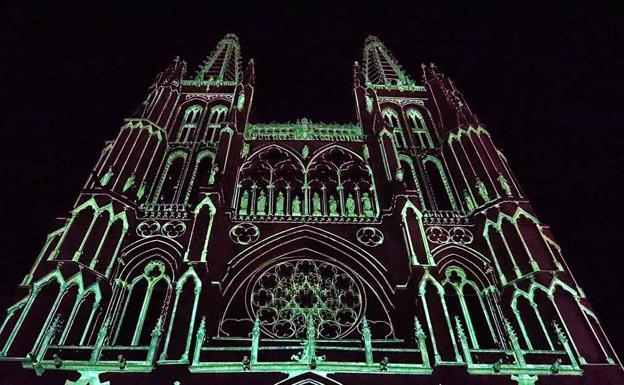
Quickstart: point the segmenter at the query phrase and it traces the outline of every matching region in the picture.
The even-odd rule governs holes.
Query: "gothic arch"
[[[65,226],[65,230],[56,244],[55,250],[48,259],[71,259],[80,263],[89,268],[98,270],[102,274],[108,275],[113,265],[120,246],[125,236],[128,226],[128,220],[125,211],[121,210],[115,214],[114,203],[107,203],[101,206],[97,203],[96,199],[92,197],[72,210],[72,214]],[[85,210],[90,210],[86,215]]]
[[[424,265],[431,265],[434,263],[431,255],[429,244],[425,236],[425,231],[422,219],[423,215],[421,211],[408,199],[405,203],[401,211],[401,215],[402,221],[401,226],[404,238],[406,249],[411,266]]]
[[[208,104],[205,122],[206,120],[204,131],[202,135],[202,141],[212,144],[218,141],[218,138],[221,124],[226,118],[230,108],[225,103],[225,101],[218,100]]]
[[[100,308],[102,297],[100,286],[98,282],[95,282],[79,292],[74,305],[66,320],[63,331],[59,338],[59,344],[76,345],[88,344],[89,340],[94,330],[93,326]]]
[[[437,279],[430,274],[429,271],[425,271],[418,288],[420,306],[417,307],[418,317],[426,323],[428,332],[427,334],[430,338],[433,355],[436,363],[461,361],[461,357],[458,346],[459,341],[456,338],[452,320],[449,313],[446,301],[444,288]]]
[[[493,287],[483,272],[457,255],[448,256],[443,266],[437,266],[438,278],[444,288],[445,297],[450,309],[452,325],[456,327],[454,320],[457,316],[465,328],[468,342],[472,349],[487,348],[496,348],[498,343],[501,339],[497,332],[498,318],[497,320],[498,306],[492,296],[495,292],[491,291]]]
[[[196,154],[193,167],[184,201],[185,203],[196,200],[200,187],[206,186],[212,182],[214,182],[214,176],[213,172],[216,172],[215,165],[215,154],[213,150],[205,149]]]
[[[538,220],[531,214],[520,207],[516,207],[512,215],[500,211],[496,212],[497,216],[495,220],[488,218],[485,222],[483,234],[493,254],[492,256],[502,281],[506,283],[511,272],[517,277],[533,271],[540,270],[540,266],[534,258],[533,254],[548,254],[549,257],[539,257],[544,270],[556,270],[560,266],[553,252],[552,246],[554,242],[545,234]],[[533,231],[529,232],[525,226],[519,226],[517,222],[523,219],[529,220],[534,226]],[[491,234],[498,234],[498,238],[494,239],[504,246],[505,252],[498,252]],[[496,257],[506,254],[508,261]],[[542,247],[541,253],[536,253],[536,247]],[[510,250],[515,250],[520,256],[511,254]],[[495,233],[490,233],[493,228]]]
[[[456,264],[469,271],[472,275],[479,283],[481,289],[485,289],[495,284],[490,277],[486,273],[492,263],[481,253],[469,247],[461,245],[447,245],[436,246],[432,251],[432,257],[439,271],[442,271],[449,266]]]
[[[299,155],[291,149],[283,146],[272,144],[256,149],[241,166],[237,176],[236,192],[233,203],[236,212],[241,216],[268,216],[301,215],[300,205],[302,194],[304,193],[305,179],[304,165]]]
[[[409,105],[405,110],[406,124],[409,127],[417,141],[418,146],[421,148],[430,148],[434,146],[432,138],[430,132],[430,125],[423,115],[419,108],[413,105]]]
[[[401,121],[401,113],[397,111],[395,107],[390,105],[386,105],[382,107],[382,117],[386,125],[392,129],[394,141],[398,149],[404,149],[409,147],[407,139],[403,130],[403,125]]]
[[[262,153],[270,149],[274,148],[278,149],[287,153],[292,157],[297,160],[301,168],[303,169],[305,168],[304,164],[303,159],[299,153],[291,147],[287,145],[279,144],[270,144],[264,145],[259,147],[252,152],[248,157],[245,163],[258,156]]]
[[[360,155],[351,150],[337,144],[330,144],[317,150],[310,160],[305,170],[306,182],[307,189],[304,201],[304,211],[313,216],[346,217],[376,217],[380,212],[372,170]]]
[[[224,294],[232,289],[237,277],[240,277],[243,271],[253,264],[269,259],[276,250],[294,245],[298,248],[297,243],[306,240],[321,247],[330,249],[337,253],[345,256],[357,266],[362,275],[372,279],[371,283],[378,291],[386,304],[391,305],[390,299],[394,291],[386,276],[387,271],[383,264],[379,261],[375,257],[348,240],[340,237],[333,233],[308,225],[301,225],[273,235],[254,244],[232,258],[229,264],[227,273],[223,280]]]
[[[29,295],[25,298],[25,303],[21,308],[21,312],[12,327],[11,331],[7,333],[6,340],[2,341],[0,356],[4,356],[24,358],[29,353],[33,353],[37,350],[37,346],[42,335],[46,331],[51,320],[52,315],[56,312],[56,306],[66,287],[66,283],[62,274],[57,268],[33,283]],[[13,344],[17,335],[20,335],[20,342],[17,346]],[[31,309],[37,309],[32,312]]]
[[[536,282],[532,282],[527,291],[516,289],[511,300],[511,308],[515,318],[515,322],[518,326],[525,346],[530,349],[555,350],[556,343],[556,336],[554,336],[552,321],[556,321],[560,326],[562,324],[548,288]]]
[[[124,248],[121,253],[119,270],[116,275],[116,278],[126,279],[131,274],[133,269],[142,261],[149,259],[151,255],[160,255],[165,263],[168,265],[173,273],[177,274],[179,270],[178,261],[182,261],[183,248],[181,244],[176,241],[161,235],[157,235],[152,237],[135,241]]]
[[[199,104],[193,104],[185,109],[184,112],[177,137],[176,138],[176,142],[186,142],[190,140],[193,140],[197,129],[201,123],[204,107]]]
[[[208,118],[207,124],[210,125],[214,124],[218,124],[224,121],[230,109],[224,104],[220,103],[215,104],[211,105],[210,112]]]
[[[306,225],[302,225],[279,233],[253,245],[233,258],[222,282],[223,298],[230,298],[224,309],[221,324],[235,319],[246,324],[250,331],[253,324],[249,304],[246,309],[247,313],[233,317],[231,312],[241,312],[229,306],[234,302],[248,297],[250,283],[270,266],[275,266],[285,262],[300,260],[314,260],[321,264],[328,263],[354,278],[362,288],[361,292],[364,297],[362,308],[371,324],[376,325],[378,339],[394,334],[390,317],[392,306],[390,299],[394,290],[386,278],[386,268],[372,256],[354,244],[331,233]]]
[[[188,152],[182,149],[178,149],[169,153],[166,157],[153,197],[153,203],[174,203],[178,194],[178,190],[181,183],[182,178],[184,174],[183,169],[188,157]]]
[[[111,323],[110,335],[112,343],[120,345],[135,346],[145,346],[149,341],[151,330],[159,323],[164,324],[167,316],[169,303],[174,284],[179,271],[178,263],[182,258],[182,248],[178,243],[162,236],[156,236],[151,238],[139,240],[125,248],[121,258],[123,262],[117,272],[111,303],[107,312],[106,316]]]
[[[458,208],[453,192],[451,179],[450,180],[440,159],[430,155],[428,155],[423,158],[423,163],[425,167],[429,181],[433,191],[434,196],[434,200],[437,204],[439,210],[458,210]]]
[[[193,337],[198,307],[199,298],[203,284],[191,264],[188,269],[179,277],[175,285],[175,296],[171,313],[166,331],[163,350],[159,360],[177,360],[183,362],[188,362],[192,337]],[[190,314],[182,314],[182,309],[188,309],[189,305],[191,308]],[[186,338],[181,339],[182,333],[186,332]],[[192,291],[188,291],[189,287]]]

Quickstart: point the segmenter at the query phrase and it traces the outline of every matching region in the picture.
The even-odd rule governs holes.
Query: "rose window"
[[[253,284],[250,301],[253,316],[259,318],[261,327],[269,336],[280,338],[305,338],[308,320],[311,319],[316,327],[319,338],[340,338],[345,336],[356,327],[363,309],[363,299],[360,288],[352,276],[341,268],[331,263],[308,259],[300,259],[278,263],[264,271]]]

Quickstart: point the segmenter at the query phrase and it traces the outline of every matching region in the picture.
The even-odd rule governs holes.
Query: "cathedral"
[[[420,77],[411,78],[383,43],[372,35],[365,40],[362,58],[352,67],[354,123],[324,124],[303,118],[293,122],[255,123],[252,112],[256,77],[253,60],[244,63],[237,35],[227,34],[194,72],[178,57],[159,73],[135,113],[123,122],[115,138],[105,143],[102,151],[71,208],[53,224],[33,264],[15,292],[15,300],[0,317],[0,370],[5,384],[88,385],[202,385],[363,385],[392,384],[609,385],[624,384],[623,368],[584,293],[569,270],[548,225],[540,222],[489,129],[479,120],[456,85],[433,64],[422,65]]]

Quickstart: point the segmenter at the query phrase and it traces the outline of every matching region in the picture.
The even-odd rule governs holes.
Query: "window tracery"
[[[313,157],[307,168],[307,181],[309,212],[313,216],[358,218],[371,218],[376,216],[376,201],[375,189],[370,170],[361,158],[341,147],[331,147]]]
[[[393,109],[388,107],[382,110],[382,116],[385,122],[392,130],[396,147],[399,149],[404,149],[408,147],[408,145],[400,122],[398,113]]]
[[[200,119],[203,111],[203,107],[199,105],[192,105],[186,109],[184,114],[178,135],[176,141],[181,142],[185,142],[193,139],[193,135],[199,124]]]
[[[331,263],[309,259],[298,259],[279,263],[265,270],[258,278],[252,287],[250,302],[254,317],[259,319],[262,330],[268,335],[278,338],[301,338],[306,336],[306,329],[310,322],[314,325],[319,338],[333,339],[343,337],[357,327],[364,305],[361,290],[353,277],[343,269]]]
[[[208,118],[206,122],[206,127],[203,138],[203,141],[210,143],[215,143],[218,139],[220,123],[222,123],[225,119],[229,110],[225,105],[221,104],[217,104],[211,108]]]
[[[198,153],[195,160],[185,198],[185,203],[190,203],[192,204],[198,201],[200,187],[204,187],[214,183],[215,169],[216,165],[214,161],[215,156],[213,152],[208,150],[205,150]]]
[[[178,192],[181,187],[184,166],[187,158],[187,152],[179,150],[173,152],[168,156],[163,169],[162,174],[155,193],[154,194],[153,203],[176,203]]]
[[[243,164],[239,173],[237,214],[243,217],[258,216],[262,217],[267,216],[301,216],[304,180],[303,167],[300,161],[290,152],[281,147],[271,146],[252,156]]]
[[[409,124],[409,126],[416,139],[417,143],[420,148],[429,148],[433,147],[433,145],[426,122],[420,111],[414,108],[409,108],[406,112],[407,119]]]
[[[122,310],[119,316],[115,333],[113,340],[115,345],[130,346],[146,346],[149,342],[150,333],[160,317],[166,313],[166,309],[171,290],[171,279],[166,272],[165,264],[159,260],[152,260],[145,265],[142,273],[120,286],[125,293]]]

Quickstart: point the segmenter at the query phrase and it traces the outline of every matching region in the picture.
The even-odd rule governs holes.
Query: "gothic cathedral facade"
[[[125,120],[115,139],[107,143],[71,210],[55,223],[31,269],[19,286],[19,295],[0,320],[0,359],[6,383],[87,385],[160,384],[348,385],[353,384],[624,384],[623,369],[585,295],[569,271],[549,227],[539,221],[507,161],[453,82],[432,65],[423,65],[420,81],[412,80],[389,51],[375,36],[366,39],[362,61],[353,66],[353,93],[356,123],[326,124],[303,119],[290,123],[259,124],[250,119],[255,83],[254,60],[243,65],[238,37],[227,34],[193,74],[178,57],[156,77],[147,97],[133,116]]]

